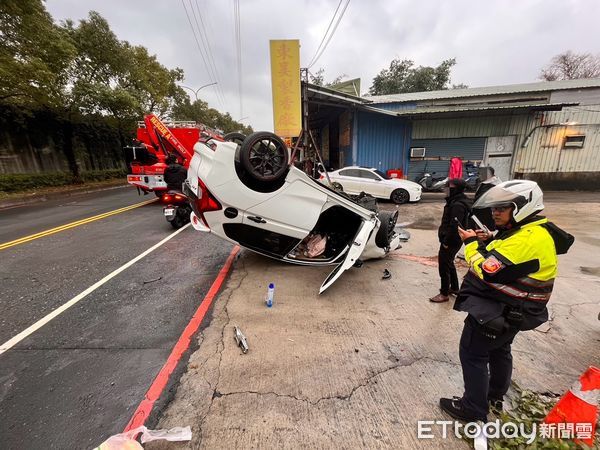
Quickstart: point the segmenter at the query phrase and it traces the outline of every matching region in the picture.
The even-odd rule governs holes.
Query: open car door
[[[374,218],[363,222],[352,242],[345,258],[328,276],[323,283],[320,289],[319,293],[322,293],[338,279],[344,271],[352,267],[359,258],[365,247],[372,231],[376,226],[378,219]]]

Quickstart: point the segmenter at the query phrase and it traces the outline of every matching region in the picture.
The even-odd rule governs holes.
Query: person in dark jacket
[[[182,165],[177,162],[177,158],[173,155],[168,155],[166,162],[168,166],[165,170],[163,178],[167,185],[167,190],[172,190],[181,191],[183,182],[187,179],[187,171]]]
[[[462,245],[462,243],[457,230],[459,222],[464,225],[468,219],[471,205],[471,201],[467,197],[464,192],[466,188],[466,184],[464,180],[460,179],[450,179],[448,186],[448,194],[444,208],[441,224],[438,230],[438,236],[440,244],[438,256],[438,266],[441,285],[439,294],[429,299],[436,303],[448,302],[450,294],[456,294],[459,289],[458,277],[454,263],[455,256]]]

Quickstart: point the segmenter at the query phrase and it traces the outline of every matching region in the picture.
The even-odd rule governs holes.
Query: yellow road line
[[[154,199],[142,202],[111,211],[87,218],[83,219],[60,226],[34,234],[11,241],[0,244],[0,251],[10,247],[28,242],[37,239],[82,225],[108,217],[117,214],[137,208],[157,201],[159,199]]]

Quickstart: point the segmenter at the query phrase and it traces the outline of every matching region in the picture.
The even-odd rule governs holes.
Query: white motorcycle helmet
[[[543,198],[543,193],[536,182],[528,180],[513,180],[500,183],[493,187],[483,194],[474,204],[473,208],[478,209],[514,205],[513,216],[516,224],[531,216],[538,213],[544,209]]]

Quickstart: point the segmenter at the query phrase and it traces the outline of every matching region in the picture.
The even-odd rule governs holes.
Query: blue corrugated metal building
[[[373,167],[383,171],[390,169],[406,167],[408,163],[411,131],[409,122],[398,118],[373,112],[357,111],[356,118],[356,127],[355,150],[352,160],[357,165]]]
[[[596,119],[580,124],[584,117],[592,117],[581,108],[600,103],[600,79],[585,79],[411,93],[360,98],[320,86],[307,85],[309,108],[309,126],[315,135],[328,166],[335,169],[351,165],[374,167],[384,172],[390,169],[402,169],[404,176],[412,180],[427,172],[436,172],[438,176],[446,176],[452,156],[460,157],[465,164],[469,162],[494,167],[501,179],[526,178],[542,181],[548,185],[581,179],[582,173],[596,180],[599,172],[595,169],[593,153],[597,124]],[[551,149],[554,155],[550,166],[545,162]],[[581,188],[587,188],[588,182],[576,184]],[[577,147],[567,139],[577,140]]]
[[[331,168],[337,169],[345,166],[356,165],[372,167],[385,171],[389,169],[402,169],[408,166],[411,141],[411,128],[410,121],[384,109],[369,108],[363,99],[318,86],[309,85],[309,108],[310,128],[315,131],[325,160]]]

